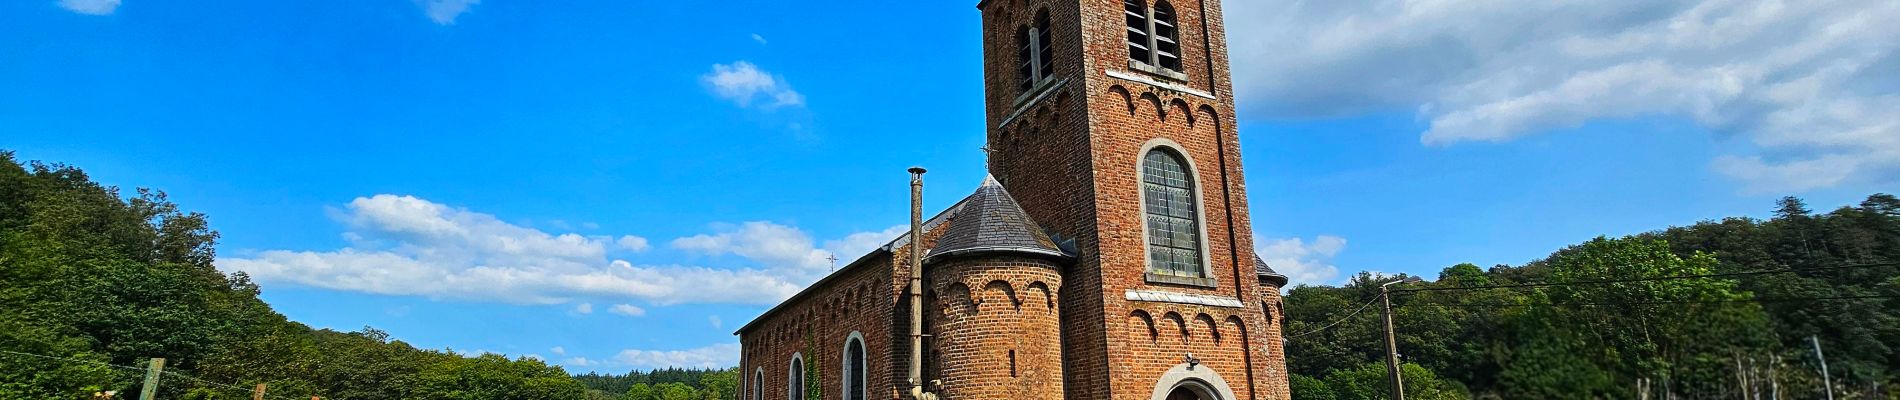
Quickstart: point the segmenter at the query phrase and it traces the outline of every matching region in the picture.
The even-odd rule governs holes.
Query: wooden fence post
[[[142,400],[154,400],[158,386],[160,376],[165,362],[165,358],[151,358],[139,399]]]

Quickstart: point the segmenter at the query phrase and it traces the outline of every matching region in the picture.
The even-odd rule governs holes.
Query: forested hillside
[[[213,268],[213,246],[218,237],[202,214],[182,212],[160,192],[142,190],[129,195],[93,182],[77,167],[18,163],[9,152],[0,154],[0,263],[0,399],[85,399],[95,392],[115,390],[133,399],[149,358],[167,358],[159,399],[250,399],[253,385],[264,382],[272,399],[510,399],[576,399],[586,395],[586,389],[561,369],[533,359],[508,359],[495,355],[464,357],[448,351],[417,349],[369,327],[357,332],[318,331],[286,319],[257,298],[260,289],[241,273],[226,275]]]
[[[1415,399],[1488,398],[1729,398],[1756,393],[1784,398],[1820,398],[1823,380],[1810,337],[1824,349],[1836,399],[1900,398],[1900,253],[1900,199],[1880,193],[1860,203],[1817,215],[1796,198],[1783,199],[1773,219],[1730,218],[1629,237],[1593,239],[1519,266],[1451,265],[1428,282],[1394,285],[1393,303],[1408,396]],[[242,274],[224,274],[212,267],[217,236],[204,215],[182,211],[155,190],[126,193],[93,182],[76,167],[17,162],[11,153],[0,152],[0,347],[0,399],[83,399],[100,390],[134,394],[148,359],[167,358],[161,399],[249,399],[252,385],[268,384],[271,399],[385,399],[723,399],[734,394],[738,379],[734,370],[674,370],[574,376],[537,360],[414,348],[372,328],[348,332],[317,330],[289,320],[258,299],[259,288]],[[1386,394],[1376,286],[1395,278],[1360,275],[1343,287],[1305,286],[1290,290],[1286,300],[1288,358],[1296,399],[1374,399]]]
[[[635,370],[623,375],[588,373],[574,377],[603,398],[614,393],[613,398],[621,400],[718,400],[735,398],[739,387],[739,374],[736,367],[725,369],[681,369],[677,368],[657,369],[645,372]]]
[[[1498,265],[1487,270],[1467,263],[1446,268],[1430,282],[1394,285],[1393,303],[1399,351],[1406,364],[1406,394],[1413,399],[1670,398],[1707,399],[1750,396],[1811,399],[1825,396],[1812,337],[1823,350],[1836,399],[1900,399],[1900,298],[1900,203],[1893,195],[1875,194],[1859,204],[1816,215],[1795,197],[1782,199],[1772,220],[1731,218],[1622,238],[1599,238],[1560,250],[1545,259],[1518,266]],[[1288,360],[1296,399],[1385,399],[1384,345],[1377,303],[1360,308],[1378,297],[1378,285],[1397,278],[1361,274],[1343,287],[1305,286],[1291,290],[1286,298]]]

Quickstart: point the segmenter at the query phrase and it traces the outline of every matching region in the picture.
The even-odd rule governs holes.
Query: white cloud
[[[1884,181],[1900,172],[1900,113],[1900,53],[1899,2],[1883,0],[1824,0],[1797,2],[1742,0],[1571,0],[1523,2],[1501,0],[1435,1],[1377,0],[1360,2],[1236,2],[1229,4],[1227,21],[1249,21],[1229,25],[1237,85],[1248,114],[1285,118],[1327,116],[1387,110],[1413,110],[1429,124],[1420,141],[1434,145],[1507,140],[1601,120],[1658,116],[1684,117],[1722,136],[1746,139],[1757,154],[1728,154],[1711,162],[1712,170],[1741,181],[1749,191],[1801,191],[1859,181]]]
[[[572,357],[561,362],[562,365],[573,367],[590,367],[600,364],[597,362],[584,357]]]
[[[650,247],[647,239],[642,237],[627,235],[618,239],[615,243],[624,249],[636,252],[644,251]]]
[[[593,311],[592,305],[589,303],[579,303],[574,307],[573,312],[582,315],[591,314]]]
[[[638,317],[646,315],[646,310],[639,307],[628,304],[617,304],[610,307],[609,311],[616,314],[633,317]]]
[[[638,369],[646,369],[672,367],[691,368],[724,368],[738,365],[740,350],[740,346],[735,342],[685,350],[651,350],[629,349],[621,351],[612,359],[616,364]]]
[[[58,5],[72,12],[89,15],[107,15],[112,14],[121,3],[121,0],[59,0]]]
[[[755,101],[764,100],[764,108],[770,109],[780,107],[804,105],[804,97],[793,89],[783,78],[765,71],[746,61],[738,61],[732,64],[714,64],[711,71],[701,77],[702,82],[708,85],[716,96],[733,102],[741,107],[750,107]]]
[[[723,320],[719,316],[715,315],[709,315],[708,320],[711,325],[714,329],[723,329]]]
[[[355,199],[336,216],[350,228],[351,246],[329,251],[269,250],[218,259],[218,267],[228,272],[243,271],[262,283],[287,283],[319,288],[378,294],[525,304],[562,304],[584,299],[638,300],[657,304],[698,303],[775,304],[825,273],[827,251],[816,248],[812,239],[796,228],[764,222],[745,223],[742,230],[679,239],[674,243],[707,243],[697,250],[718,254],[731,253],[754,262],[754,267],[715,267],[672,265],[638,265],[605,257],[608,245],[626,246],[606,236],[588,237],[570,233],[557,235],[504,222],[493,216],[412,197],[387,194]],[[863,245],[847,240],[827,242],[830,251],[851,247],[854,252]]]
[[[550,352],[556,355],[566,355],[566,350],[561,346],[557,346],[550,349]]]
[[[1277,272],[1289,278],[1289,285],[1308,284],[1328,284],[1340,276],[1340,269],[1332,264],[1332,258],[1345,248],[1346,240],[1338,236],[1320,235],[1309,244],[1300,238],[1274,239],[1264,240],[1256,243],[1258,253],[1267,264]]]
[[[749,35],[753,40],[762,45],[768,44],[768,42],[762,35],[755,33]]]
[[[453,24],[456,18],[465,13],[474,5],[479,4],[481,0],[416,0],[417,4],[422,7],[428,17],[435,22],[442,25],[448,25]]]

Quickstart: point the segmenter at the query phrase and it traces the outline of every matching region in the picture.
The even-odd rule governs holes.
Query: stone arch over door
[[[1162,375],[1157,381],[1151,396],[1152,400],[1194,399],[1205,400],[1238,400],[1239,398],[1223,378],[1209,366],[1185,363],[1181,363],[1173,367]]]

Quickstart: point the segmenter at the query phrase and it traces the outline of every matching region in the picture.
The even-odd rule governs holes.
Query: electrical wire
[[[1486,303],[1457,304],[1449,303],[1432,303],[1410,302],[1402,306],[1415,306],[1461,308],[1498,308],[1548,306],[1609,306],[1642,305],[1693,304],[1770,303],[1873,299],[1889,299],[1900,298],[1896,295],[1860,295],[1858,296],[1847,296],[1792,298],[1747,299],[1723,300],[1690,300],[1668,301],[1620,302],[1582,302],[1560,303],[1524,303],[1520,304]]]
[[[1470,290],[1540,287],[1642,282],[1673,280],[1720,278],[1729,277],[1820,271],[1900,265],[1900,263],[1874,263],[1798,269],[1784,269],[1674,276],[1622,279],[1590,280],[1567,282],[1544,282],[1498,285],[1409,288],[1400,288],[1390,290],[1396,293]]]
[[[1391,289],[1390,293],[1401,293],[1518,288],[1583,285],[1714,278],[1832,270],[1900,265],[1900,263],[1871,263],[1800,269],[1785,269],[1722,273],[1642,278],[1577,281],[1571,282],[1546,282],[1500,285],[1446,287],[1406,288]],[[1897,296],[1843,296],[1841,297],[1736,300],[1730,301],[1672,301],[1609,303],[1475,304],[1410,303],[1404,304],[1410,306],[1467,307],[1568,306],[1631,305],[1715,303],[1812,301],[1890,298]],[[1380,298],[1375,296],[1350,314],[1316,329],[1284,337],[1291,339],[1318,333],[1329,329],[1357,315]]]
[[[147,371],[148,367],[141,367],[120,365],[99,361],[46,355],[0,350],[0,354],[5,354],[38,358],[61,361],[85,363],[141,372]],[[254,393],[255,388],[248,388],[211,381],[178,372],[160,370],[161,375],[172,376],[186,379],[203,384],[230,390],[235,390],[241,393],[248,394]],[[266,398],[290,400],[296,400],[295,397],[270,396]]]
[[[1295,335],[1286,336],[1285,339],[1291,339],[1309,335],[1327,330],[1357,315],[1376,301],[1380,300],[1380,296],[1376,296],[1351,313],[1322,327]]]

